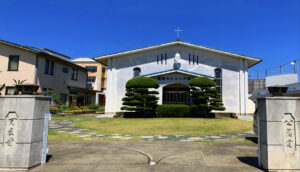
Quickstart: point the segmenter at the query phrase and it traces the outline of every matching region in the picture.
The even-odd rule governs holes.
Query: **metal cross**
[[[177,39],[175,40],[179,40],[179,32],[183,31],[182,30],[178,28],[173,31],[177,32]]]

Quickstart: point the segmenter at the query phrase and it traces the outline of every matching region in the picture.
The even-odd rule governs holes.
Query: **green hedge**
[[[160,118],[163,117],[198,117],[197,108],[196,106],[192,106],[181,104],[167,104],[163,105],[159,105],[157,109],[157,113],[156,117]]]

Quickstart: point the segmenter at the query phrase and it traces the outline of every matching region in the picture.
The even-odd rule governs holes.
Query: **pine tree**
[[[146,77],[137,77],[130,80],[126,83],[126,92],[125,97],[122,99],[124,107],[123,105],[120,110],[123,110],[135,112],[142,115],[147,116],[147,114],[155,113],[156,112],[157,104],[158,97],[154,96],[159,93],[158,92],[150,89],[158,88],[159,84],[155,79]]]
[[[213,110],[224,111],[226,107],[224,107],[221,99],[219,98],[218,93],[215,87],[216,83],[212,80],[208,78],[204,77],[196,77],[191,80],[190,81],[191,91],[190,91],[192,99],[194,104],[197,105],[199,110],[201,114],[207,115]]]

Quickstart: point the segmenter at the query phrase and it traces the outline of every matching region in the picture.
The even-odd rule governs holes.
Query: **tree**
[[[191,80],[190,81],[189,83],[191,87],[191,91],[190,91],[192,99],[194,104],[197,105],[200,112],[206,114],[204,115],[208,115],[212,110],[216,110],[223,111],[226,109],[223,105],[222,101],[218,95],[218,93],[215,87],[216,83],[212,80],[206,77],[196,77]]]
[[[139,114],[146,116],[149,113],[153,113],[156,111],[158,98],[154,95],[159,93],[158,92],[153,90],[150,91],[150,89],[157,89],[159,86],[159,84],[155,79],[146,77],[135,77],[137,78],[130,79],[126,84],[126,92],[125,97],[122,99],[124,107],[123,105],[120,110],[125,110],[129,111],[136,112]]]
[[[13,80],[16,86],[17,85],[21,85],[27,80],[17,80],[13,79]]]
[[[5,88],[5,84],[4,83],[1,87],[0,85],[0,94],[1,96],[1,91]]]

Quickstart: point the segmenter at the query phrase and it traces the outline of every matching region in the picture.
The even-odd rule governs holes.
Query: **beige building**
[[[2,95],[7,95],[14,94],[15,84],[13,80],[25,80],[24,84],[31,84],[40,86],[38,92],[42,92],[48,90],[52,90],[54,94],[58,95],[65,104],[74,105],[85,105],[93,103],[95,91],[87,89],[87,69],[77,65],[72,62],[69,57],[45,48],[38,48],[30,46],[24,46],[1,40],[0,41],[0,85],[5,84],[7,88],[2,91]]]
[[[88,84],[88,88],[90,88],[96,91],[97,91],[95,100],[96,104],[99,104],[104,105],[105,103],[105,95],[107,76],[107,67],[97,62],[90,58],[85,57],[81,57],[73,60],[72,61],[78,65],[83,67],[87,69],[88,71],[88,78],[87,80]]]

